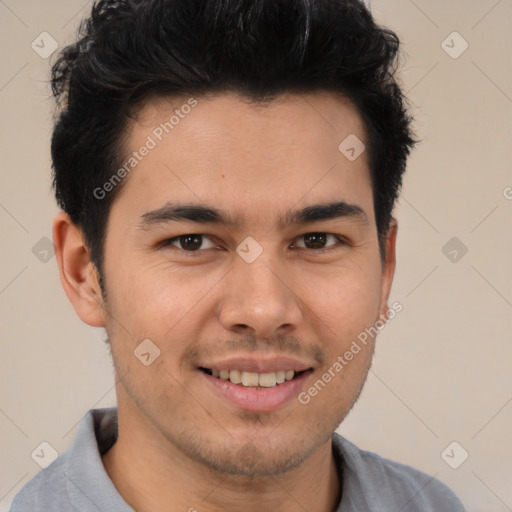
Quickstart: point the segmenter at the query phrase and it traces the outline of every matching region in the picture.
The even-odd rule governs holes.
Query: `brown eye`
[[[210,240],[210,247],[201,247],[204,243],[205,240],[209,240],[209,237],[199,234],[186,234],[180,236],[169,239],[164,242],[164,246],[171,245],[185,251],[190,252],[199,252],[199,249],[206,249],[216,247]]]
[[[179,241],[183,249],[188,250],[195,250],[199,249],[202,243],[202,235],[184,235],[179,237]]]
[[[315,249],[322,248],[326,242],[327,237],[325,233],[309,233],[303,236],[305,243],[306,247],[311,249],[311,248]]]
[[[304,246],[297,245],[300,248],[315,250],[319,250],[326,249],[337,246],[341,245],[345,245],[345,242],[340,238],[333,234],[327,233],[314,232],[312,233],[307,233],[299,237],[298,240],[304,240]],[[329,237],[336,243],[325,245]]]

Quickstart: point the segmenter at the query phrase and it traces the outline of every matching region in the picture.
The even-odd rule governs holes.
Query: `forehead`
[[[357,110],[348,99],[330,92],[320,92],[308,94],[284,94],[265,104],[254,104],[231,92],[221,94],[193,97],[153,98],[140,107],[126,134],[124,145],[125,160],[144,146],[152,146],[140,160],[126,181],[122,195],[129,195],[146,209],[157,208],[170,201],[214,204],[221,207],[228,203],[237,204],[243,216],[253,210],[261,217],[261,209],[271,210],[282,203],[288,209],[293,205],[339,200],[354,202],[350,194],[372,193],[366,150],[354,161],[341,151],[345,139],[367,145],[364,124]]]
[[[335,141],[344,134],[358,134],[362,140],[366,138],[364,124],[358,110],[350,100],[341,94],[328,91],[318,91],[305,94],[283,93],[272,100],[257,102],[230,91],[211,93],[200,96],[183,95],[172,97],[153,97],[147,100],[136,109],[135,122],[128,128],[128,142],[135,143],[148,133],[148,129],[162,125],[166,125],[168,129],[163,128],[164,133],[154,135],[159,139],[171,134],[175,136],[184,135],[207,135],[212,139],[221,139],[227,136],[240,142],[250,134],[262,137],[266,133],[276,144],[290,143],[307,139],[333,137]]]

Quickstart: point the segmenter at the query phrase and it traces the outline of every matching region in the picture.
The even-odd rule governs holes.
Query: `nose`
[[[219,305],[220,309],[219,314],[220,321],[225,329],[241,334],[250,334],[258,338],[268,338],[277,334],[287,334],[293,332],[300,323],[303,317],[302,302],[293,289],[290,273],[285,271],[282,265],[272,264],[269,258],[264,258],[263,253],[255,262],[248,263],[241,259],[235,262],[234,266],[224,282],[225,292]]]

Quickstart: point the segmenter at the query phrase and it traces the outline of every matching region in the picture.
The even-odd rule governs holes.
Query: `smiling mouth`
[[[273,388],[289,381],[293,380],[302,374],[311,370],[298,371],[290,370],[284,370],[272,372],[260,373],[237,370],[219,370],[200,367],[199,369],[205,373],[221,380],[225,380],[237,385],[259,389]]]

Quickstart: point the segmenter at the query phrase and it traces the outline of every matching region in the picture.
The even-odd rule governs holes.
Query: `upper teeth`
[[[292,380],[295,374],[294,370],[281,371],[261,373],[241,371],[239,370],[216,370],[212,370],[212,375],[221,379],[230,381],[235,384],[241,384],[247,387],[271,387],[282,383],[286,380]]]

